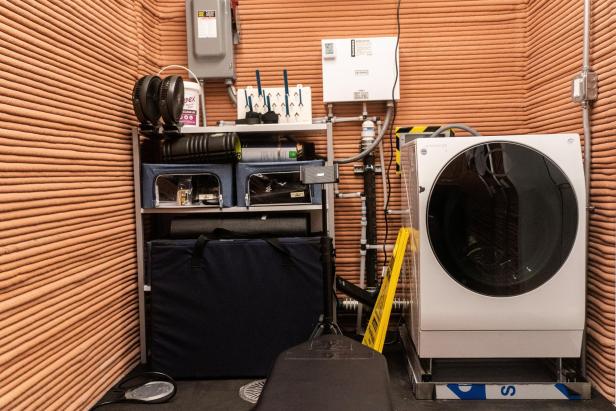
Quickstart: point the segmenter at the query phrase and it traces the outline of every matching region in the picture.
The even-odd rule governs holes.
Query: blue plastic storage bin
[[[151,164],[143,163],[142,168],[142,207],[147,208],[176,207],[180,206],[176,200],[176,195],[179,183],[189,180],[192,187],[192,193],[191,204],[183,207],[232,207],[234,203],[233,198],[234,194],[233,185],[233,164]]]
[[[310,165],[324,165],[324,160],[315,160],[313,161],[271,162],[249,163],[237,163],[236,168],[236,189],[238,206],[298,205],[305,204],[321,204],[321,185],[306,185],[300,182],[300,167]]]

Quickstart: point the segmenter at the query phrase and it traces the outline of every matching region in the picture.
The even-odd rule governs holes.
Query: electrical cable
[[[392,88],[392,92],[393,114],[391,122],[388,126],[390,147],[390,156],[387,168],[381,171],[386,173],[387,192],[384,208],[385,232],[383,246],[384,260],[384,264],[387,265],[388,254],[386,249],[389,233],[389,216],[388,211],[391,194],[391,188],[390,171],[393,161],[395,155],[394,150],[394,137],[393,139],[394,126],[397,113],[397,104],[395,98],[395,92],[396,86],[399,80],[399,66],[398,55],[401,30],[400,16],[401,0],[398,0],[396,10],[397,40],[394,54],[395,68],[395,79]]]

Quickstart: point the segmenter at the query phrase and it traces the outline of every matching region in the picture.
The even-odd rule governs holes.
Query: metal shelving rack
[[[249,213],[290,212],[310,212],[313,227],[321,227],[317,220],[321,218],[321,205],[288,205],[219,208],[207,207],[176,207],[142,208],[141,197],[141,158],[140,129],[135,127],[132,131],[132,145],[133,161],[136,232],[139,317],[140,349],[140,359],[142,364],[147,361],[145,295],[149,288],[145,283],[145,249],[143,227],[143,216],[155,214],[220,214]],[[276,134],[285,135],[297,133],[303,133],[326,132],[327,140],[327,163],[331,165],[334,157],[333,142],[333,126],[331,120],[323,123],[303,124],[290,123],[249,125],[228,125],[201,127],[193,127],[181,130],[182,134],[192,134],[234,132],[241,134]],[[329,236],[335,239],[334,218],[334,192],[332,186],[326,185],[327,221],[329,229]]]

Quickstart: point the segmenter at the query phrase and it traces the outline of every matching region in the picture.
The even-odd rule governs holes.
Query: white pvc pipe
[[[365,289],[366,258],[366,251],[361,248],[361,246],[366,244],[367,240],[367,229],[366,202],[366,198],[362,196],[361,199],[361,228],[360,249],[360,274],[358,287]],[[363,329],[362,330],[363,313],[363,306],[359,305],[356,320],[356,333],[361,336]]]
[[[385,165],[384,148],[382,139],[379,145],[379,154],[381,166],[381,172],[383,191],[383,205],[385,212],[388,205],[387,202],[388,195],[387,176],[388,171]],[[380,134],[381,125],[380,121],[377,125],[377,128]]]

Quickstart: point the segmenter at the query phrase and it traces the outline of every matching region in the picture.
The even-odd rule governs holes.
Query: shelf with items
[[[322,207],[321,205],[305,204],[307,205],[273,205],[269,206],[233,207],[224,208],[212,207],[172,207],[142,208],[141,210],[142,214],[195,214],[206,213],[210,214],[225,213],[258,213],[281,212],[300,212],[321,211]]]
[[[309,124],[295,123],[246,124],[225,123],[214,126],[198,127],[183,127],[173,126],[169,127],[159,126],[140,129],[141,134],[152,136],[156,136],[177,137],[182,135],[201,134],[230,133],[247,134],[272,134],[295,133],[305,133],[326,131],[328,127],[327,123],[313,123]]]
[[[134,185],[136,230],[137,272],[139,307],[140,346],[141,362],[145,363],[147,359],[145,297],[145,293],[149,290],[145,274],[146,269],[145,258],[146,236],[144,230],[144,224],[149,219],[163,219],[175,215],[206,215],[210,217],[220,216],[226,218],[233,218],[233,214],[240,215],[296,214],[304,213],[309,216],[310,231],[315,232],[319,231],[324,218],[328,220],[330,236],[334,237],[333,210],[333,191],[328,186],[327,193],[327,201],[329,205],[326,218],[322,213],[322,205],[316,204],[299,204],[273,205],[217,207],[197,206],[178,207],[170,206],[152,208],[143,203],[141,188],[142,180],[142,154],[150,153],[159,149],[159,141],[157,137],[162,137],[162,130],[157,129],[145,130],[134,128],[132,134]],[[327,133],[328,155],[333,158],[333,132],[331,123],[295,124],[288,123],[274,124],[240,125],[232,125],[224,124],[212,127],[195,127],[172,130],[168,137],[183,135],[211,133],[283,134],[319,132]],[[145,161],[151,159],[146,155]]]
[[[221,133],[227,133],[231,132],[240,133],[293,133],[308,132],[323,131],[327,130],[327,123],[298,124],[294,123],[277,123],[275,124],[233,124],[216,126],[198,127],[185,127],[181,128],[181,134]]]

